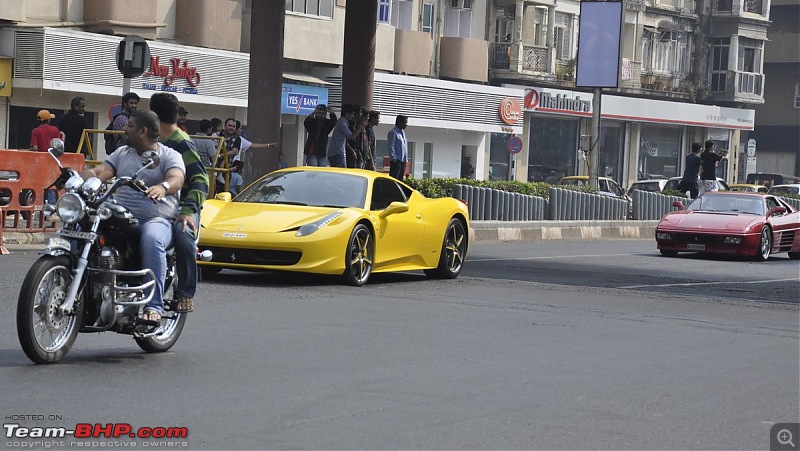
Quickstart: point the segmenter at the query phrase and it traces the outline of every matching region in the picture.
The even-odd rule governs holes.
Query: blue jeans
[[[345,168],[346,166],[346,160],[345,155],[341,154],[337,154],[339,155],[329,155],[328,158],[331,167],[336,167]]]
[[[312,166],[323,167],[327,166],[327,157],[314,155],[306,155],[306,166]]]
[[[196,292],[197,281],[196,248],[196,240],[195,231],[188,225],[184,228],[182,221],[174,224],[172,229],[174,242],[174,246],[176,261],[177,283],[175,293],[176,297],[180,296],[189,298],[193,298]],[[200,221],[200,215],[197,213],[193,215],[196,227],[199,227]]]
[[[156,279],[156,287],[152,298],[146,307],[154,309],[163,314],[163,304],[164,282],[167,270],[166,251],[173,239],[172,232],[172,224],[170,220],[163,218],[154,218],[140,224],[140,240],[139,249],[143,268],[147,268],[153,271]]]

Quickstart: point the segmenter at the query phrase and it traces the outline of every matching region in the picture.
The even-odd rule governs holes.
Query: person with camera
[[[315,109],[304,121],[304,126],[308,135],[304,146],[305,164],[308,166],[327,166],[327,152],[328,136],[337,124],[337,118],[332,109],[323,104],[318,104]]]
[[[338,167],[343,168],[347,167],[347,140],[351,139],[361,133],[366,125],[366,120],[355,125],[357,116],[360,112],[360,107],[353,105],[347,104],[342,107],[342,116],[337,122],[332,134],[330,147],[328,151],[328,159],[331,167]]]
[[[716,144],[711,140],[707,140],[704,145],[705,149],[700,155],[701,163],[701,169],[700,176],[703,193],[708,192],[718,191],[718,184],[716,178],[716,167],[718,162],[727,158],[728,151],[724,149],[719,154],[713,151]]]

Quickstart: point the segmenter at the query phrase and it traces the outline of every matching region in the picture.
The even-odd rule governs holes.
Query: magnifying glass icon
[[[791,445],[792,447],[796,447],[792,440],[793,440],[792,433],[787,429],[781,429],[777,434],[777,438],[778,442],[782,445]]]

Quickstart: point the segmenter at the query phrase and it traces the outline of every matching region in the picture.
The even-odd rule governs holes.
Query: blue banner
[[[282,83],[281,108],[281,113],[304,116],[310,114],[318,104],[328,104],[328,88],[323,88],[310,86]]]

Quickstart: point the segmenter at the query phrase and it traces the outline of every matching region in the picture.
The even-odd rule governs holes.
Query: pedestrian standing
[[[48,110],[40,110],[37,114],[39,125],[31,131],[30,150],[46,152],[49,149],[51,140],[55,138],[61,139],[62,137],[61,133],[58,128],[50,124],[50,120],[55,118],[55,115]]]
[[[177,127],[186,133],[188,133],[188,129],[186,125],[187,120],[188,112],[183,106],[180,106],[178,110],[177,123]]]
[[[211,167],[216,160],[218,144],[217,140],[199,138],[194,140],[193,140],[197,148],[198,153],[205,167]],[[212,130],[213,128],[211,120],[204,119],[199,122],[199,128],[198,135],[203,136],[212,136]]]
[[[404,177],[408,158],[408,145],[405,132],[407,126],[408,118],[403,115],[397,115],[395,123],[395,127],[389,131],[387,136],[390,158],[390,176],[402,181]]]
[[[365,151],[365,162],[364,169],[375,170],[375,159],[376,137],[374,129],[380,122],[380,112],[371,109],[368,116],[368,121],[364,131],[366,148]]]
[[[64,137],[64,142],[65,152],[70,153],[77,153],[80,140],[84,130],[90,128],[87,120],[84,115],[85,111],[85,99],[78,95],[71,100],[70,110],[63,116],[59,119],[58,127]],[[88,146],[84,146],[81,151],[87,158],[89,157]]]
[[[130,116],[132,112],[136,111],[140,98],[137,94],[130,92],[123,95],[122,100],[123,111],[114,117],[112,126],[112,130],[125,131]],[[124,132],[123,134],[114,135],[115,144],[114,149],[127,145],[127,136]]]
[[[304,127],[308,135],[304,146],[305,164],[308,166],[326,166],[327,158],[327,152],[328,136],[336,125],[337,118],[334,112],[324,104],[319,104],[312,113],[305,118],[304,123]]]
[[[678,185],[678,190],[684,193],[688,191],[692,199],[695,199],[699,193],[699,174],[701,166],[701,162],[700,153],[703,147],[698,143],[693,143],[691,146],[691,151],[685,156],[685,169],[681,180]]]
[[[331,167],[335,167],[346,168],[346,141],[361,132],[366,124],[366,122],[362,122],[355,130],[351,129],[350,123],[354,122],[356,113],[361,110],[354,105],[343,105],[341,112],[342,116],[338,120],[332,134],[330,146],[328,150],[328,159]]]

